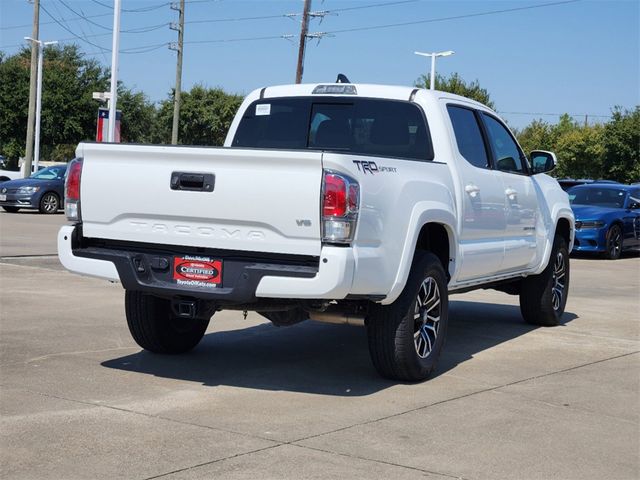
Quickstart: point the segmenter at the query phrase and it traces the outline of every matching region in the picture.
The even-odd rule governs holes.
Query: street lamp
[[[428,53],[421,52],[415,51],[414,54],[427,57],[431,57],[431,68],[430,87],[431,91],[435,89],[435,61],[436,57],[441,57],[453,55],[456,52],[452,51],[448,51]]]
[[[121,0],[114,0],[114,17],[112,39],[112,53],[111,72],[110,95],[109,110],[108,133],[108,142],[115,142],[116,107],[117,101],[117,87],[118,65],[119,46],[120,26],[121,4]]]
[[[57,41],[50,41],[46,42],[34,39],[30,37],[24,37],[25,39],[37,44],[38,46],[37,88],[36,99],[36,114],[35,135],[34,158],[34,165],[33,170],[37,173],[39,164],[40,144],[41,107],[42,93],[43,61],[44,47],[48,45],[57,44]]]

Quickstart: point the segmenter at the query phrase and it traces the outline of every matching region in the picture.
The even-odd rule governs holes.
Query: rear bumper
[[[58,234],[58,252],[61,263],[72,272],[121,282],[125,289],[143,291],[164,297],[188,296],[217,302],[221,304],[245,305],[257,302],[259,298],[282,299],[342,299],[349,294],[352,282],[355,262],[351,248],[324,247],[317,262],[297,261],[295,255],[284,258],[253,258],[247,254],[237,255],[222,251],[203,254],[223,261],[222,284],[216,288],[207,288],[179,285],[173,281],[173,257],[178,253],[167,246],[151,249],[135,246],[111,247],[107,248],[81,244],[76,226],[63,226]]]

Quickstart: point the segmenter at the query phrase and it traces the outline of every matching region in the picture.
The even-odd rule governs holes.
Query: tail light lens
[[[69,163],[65,181],[65,213],[68,220],[73,221],[81,221],[80,206],[80,191],[82,167],[82,159],[76,159]]]
[[[328,243],[350,243],[354,237],[359,209],[359,184],[353,179],[343,174],[325,170],[323,182],[322,201],[322,241]]]

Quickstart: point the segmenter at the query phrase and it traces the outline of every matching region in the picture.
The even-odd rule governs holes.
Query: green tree
[[[196,85],[189,91],[183,92],[181,96],[182,100],[179,125],[179,143],[191,145],[222,145],[234,117],[242,101],[241,96],[226,93],[221,88],[208,88],[201,85]],[[157,117],[156,125],[152,139],[157,143],[166,143],[170,142],[173,113],[173,99],[168,99],[161,102]]]
[[[633,110],[624,110],[619,107],[615,108],[612,113],[612,120],[605,125],[603,138],[604,150],[603,171],[607,178],[613,179],[621,182],[630,183],[640,181],[640,106],[636,106]]]
[[[552,126],[542,120],[535,120],[522,130],[516,132],[517,139],[521,146],[527,154],[534,150],[553,150],[554,146],[554,140],[552,136]]]
[[[64,161],[71,159],[78,142],[95,139],[98,104],[92,97],[92,92],[108,90],[109,86],[110,71],[92,59],[86,59],[77,45],[47,46],[44,55],[41,126],[41,158],[45,160]],[[25,48],[13,56],[0,55],[0,153],[15,161],[25,153],[30,65],[30,50]],[[132,92],[120,83],[118,108],[123,111],[122,130],[123,139],[134,142],[149,141],[155,109],[142,93]]]
[[[448,77],[444,77],[443,75],[436,73],[435,80],[435,89],[467,97],[477,101],[493,109],[494,105],[489,93],[486,89],[482,88],[477,80],[470,82],[466,82],[456,71]],[[415,81],[415,86],[428,89],[430,85],[430,75],[423,74]]]
[[[560,131],[555,142],[555,151],[558,158],[558,166],[556,175],[560,177],[587,178],[603,178],[603,166],[604,152],[603,137],[604,129],[602,125],[597,124],[592,126],[576,126],[572,129]],[[556,126],[557,129],[563,126]]]
[[[122,111],[121,128],[121,141],[135,143],[151,143],[153,131],[156,118],[156,107],[143,92],[135,92],[119,84],[117,105],[118,109]]]

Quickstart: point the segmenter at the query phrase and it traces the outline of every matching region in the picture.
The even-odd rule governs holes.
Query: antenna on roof
[[[339,73],[336,80],[336,83],[351,83],[347,77],[344,74],[340,73]]]

